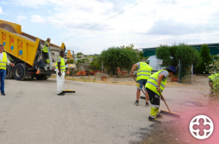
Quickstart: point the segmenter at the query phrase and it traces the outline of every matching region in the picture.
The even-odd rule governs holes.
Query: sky
[[[45,40],[49,37],[52,43],[59,45],[63,42],[65,43],[67,49],[74,50],[75,53],[81,52],[85,54],[99,54],[110,47],[134,44],[134,49],[141,48],[155,47],[163,44],[172,45],[175,43],[197,44],[208,43],[215,43],[219,41],[219,8],[217,0],[142,0],[60,0],[0,0],[0,19],[19,24],[22,26],[22,31]],[[120,12],[124,10],[121,14]]]

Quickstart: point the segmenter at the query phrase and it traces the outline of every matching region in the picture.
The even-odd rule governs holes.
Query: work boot
[[[3,92],[0,93],[4,96],[7,95]]]
[[[163,115],[159,113],[159,115],[158,113],[156,118],[162,118],[163,116]]]
[[[149,107],[150,106],[148,102],[146,102],[145,105],[145,107]]]
[[[139,106],[139,101],[137,99],[134,104],[137,106]]]
[[[161,121],[160,121],[155,118],[153,118],[149,116],[148,120],[152,122],[161,123]]]
[[[66,94],[63,92],[59,93],[61,94],[56,94],[60,96],[62,96]]]

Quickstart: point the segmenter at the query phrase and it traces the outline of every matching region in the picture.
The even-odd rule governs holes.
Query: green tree
[[[141,51],[140,50],[139,55],[140,60],[141,60],[145,57],[143,57],[143,52]]]
[[[203,73],[205,70],[205,64],[207,64],[207,65],[211,63],[211,59],[210,50],[206,44],[204,44],[201,46],[200,55],[202,60],[200,64],[198,65],[197,70],[198,73]]]
[[[80,60],[80,63],[89,63],[89,60],[86,58],[84,58]]]
[[[133,64],[139,61],[140,60],[139,56],[136,52],[135,50],[131,49],[125,49],[121,47],[112,47],[108,49],[103,51],[102,52],[98,58],[98,62],[101,66],[102,60],[107,71],[114,73],[116,67],[124,68],[128,70],[130,70]]]
[[[194,49],[188,45],[182,44],[181,43],[178,47],[177,45],[171,46],[162,46],[162,45],[158,48],[156,50],[156,57],[163,60],[163,65],[161,66],[167,66],[171,65],[175,67],[177,67],[180,59],[181,63],[182,64],[191,65],[193,64],[195,66],[201,63],[201,59],[197,50]],[[172,60],[171,58],[172,56]]]
[[[179,47],[176,45],[172,45],[174,46],[170,46],[170,55],[173,59],[171,61],[171,66],[177,67],[178,63],[179,63],[176,59],[175,55],[177,50],[178,50]]]
[[[209,73],[213,75],[214,74],[219,74],[219,54],[214,56],[213,56],[210,58],[214,60],[209,64],[204,63],[206,64],[204,64],[205,66],[205,72],[203,73]],[[214,91],[216,95],[213,95],[218,98],[219,98],[219,77],[216,77],[213,84],[214,89],[212,90]]]
[[[133,49],[134,48],[134,44],[129,44],[131,45],[125,46],[126,45],[121,46],[121,48],[126,49]]]
[[[78,55],[76,56],[83,55],[83,54],[84,53],[80,52],[76,54]]]
[[[166,45],[161,45],[160,47],[156,49],[156,56],[158,59],[162,59],[163,61],[162,67],[163,66],[167,66],[171,65],[170,50],[170,48]]]
[[[188,45],[182,44],[181,44],[177,50],[175,54],[176,59],[177,61],[181,60],[179,61],[183,64],[189,65],[193,65],[191,64],[197,65],[200,61],[201,60],[200,57],[196,58],[192,57],[195,56],[195,50]],[[196,60],[199,59],[199,62]]]
[[[97,70],[101,67],[101,63],[98,62],[98,56],[93,56],[93,60],[90,64],[90,66],[93,70]]]

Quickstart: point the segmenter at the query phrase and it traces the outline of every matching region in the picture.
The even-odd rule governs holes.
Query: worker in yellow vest
[[[7,59],[7,55],[5,51],[4,53],[4,45],[0,44],[0,79],[1,83],[0,87],[1,93],[4,97],[6,95],[4,89],[4,83],[6,75],[6,70],[8,64],[9,66],[9,64],[14,67],[14,64],[10,62],[8,58]]]
[[[66,64],[63,57],[64,57],[64,51],[62,51],[61,50],[60,55],[57,60],[56,65],[56,71],[57,87],[57,95],[64,95],[65,93],[63,92],[63,88],[65,77],[65,73],[66,69],[65,65],[69,63],[67,60]]]
[[[219,73],[215,74],[211,74],[213,75],[209,76],[209,85],[211,88],[211,90],[210,94],[213,94],[214,93],[213,90],[216,85],[217,82],[219,82]]]
[[[49,49],[50,45],[50,38],[47,38],[47,39],[44,44],[44,46],[42,50],[42,54],[45,59],[46,59],[46,63],[48,63],[49,65],[50,62],[48,54]],[[40,74],[40,67],[38,67],[37,70],[36,74]],[[43,64],[41,63],[41,65],[45,65]]]
[[[176,68],[172,66],[168,66],[170,67],[161,70],[151,75],[146,84],[146,91],[148,92],[150,100],[151,106],[151,110],[150,115],[148,119],[153,122],[161,123],[162,122],[156,119],[158,118],[162,118],[162,116],[159,112],[160,102],[160,97],[163,101],[164,100],[164,96],[163,98],[159,93],[160,92],[161,94],[164,90],[166,84],[167,78],[167,77],[171,77],[176,74]]]
[[[44,56],[44,58],[45,58],[47,63],[50,63],[48,56],[48,53],[50,45],[50,38],[47,38],[47,39],[44,44],[44,46],[42,52]]]
[[[143,86],[144,88],[148,79],[151,75],[151,72],[153,68],[149,66],[149,61],[148,59],[146,64],[146,62],[139,62],[133,65],[132,69],[131,70],[131,74],[129,75],[133,76],[133,72],[136,67],[137,67],[138,71],[137,69],[137,77],[136,82],[137,80],[137,85],[136,100],[134,104],[137,106],[139,105],[139,102],[140,92]],[[149,106],[148,99],[149,101],[149,98],[147,92],[145,91],[146,96],[144,97],[146,97],[146,101],[145,105],[146,107]]]

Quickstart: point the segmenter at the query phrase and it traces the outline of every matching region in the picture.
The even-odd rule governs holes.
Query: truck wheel
[[[45,75],[44,76],[43,80],[46,80],[50,77],[46,75]]]
[[[37,74],[39,75],[35,75],[35,76],[37,80],[45,80],[46,75],[44,74]]]
[[[25,78],[26,72],[23,64],[20,63],[18,64],[14,67],[13,74],[14,78],[17,80],[23,81]]]
[[[11,79],[13,76],[13,72],[11,66],[7,65],[6,72],[6,79]]]

